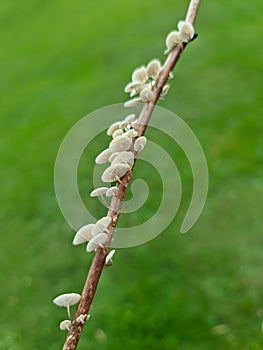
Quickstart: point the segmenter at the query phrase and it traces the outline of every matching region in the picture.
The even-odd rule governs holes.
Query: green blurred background
[[[171,151],[178,165],[183,181],[184,192],[182,206],[173,222],[161,236],[143,246],[117,251],[113,267],[104,272],[91,311],[92,316],[84,330],[78,349],[178,349],[182,350],[239,349],[262,349],[263,289],[262,218],[263,202],[262,169],[263,159],[262,136],[262,0],[248,1],[202,1],[195,28],[199,36],[187,49],[176,67],[168,96],[160,105],[176,113],[186,121],[198,137],[207,157],[210,175],[209,193],[204,211],[195,226],[185,236],[178,233],[192,190],[191,171],[183,153],[166,140],[159,141]],[[122,88],[128,83],[133,69],[155,57],[165,60],[163,53],[165,37],[185,15],[188,2],[179,0],[126,2],[118,0],[107,1],[39,0],[5,0],[0,3],[1,47],[0,51],[1,161],[1,234],[0,275],[1,317],[0,350],[61,349],[66,334],[58,329],[59,322],[66,317],[65,311],[53,305],[52,299],[59,294],[72,291],[80,293],[92,258],[83,247],[73,247],[71,243],[74,233],[65,221],[57,205],[53,187],[53,168],[59,145],[70,127],[88,113],[101,107],[127,100]],[[87,185],[92,172],[85,163],[85,157],[94,156],[101,151],[101,143],[95,142],[89,154],[84,155],[80,167],[80,187],[86,200],[91,189]],[[154,199],[137,214],[143,219],[154,208]],[[94,198],[91,205],[99,217],[106,212]],[[142,165],[136,176],[148,178],[152,171]],[[154,140],[157,136],[149,132],[148,137]],[[153,177],[152,188],[158,186]]]

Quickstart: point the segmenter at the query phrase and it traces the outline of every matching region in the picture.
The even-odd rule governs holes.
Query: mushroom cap
[[[137,131],[133,129],[131,129],[127,130],[124,134],[126,136],[130,138],[133,138],[138,136],[138,132]]]
[[[80,228],[77,232],[73,240],[73,245],[77,245],[88,241],[92,238],[92,230],[95,225],[96,224],[89,224]]]
[[[111,250],[106,257],[105,261],[105,265],[109,264],[111,260],[115,253],[115,250]]]
[[[161,63],[158,59],[154,59],[150,61],[147,66],[147,76],[150,78],[157,79],[162,67],[161,64]]]
[[[131,99],[127,101],[124,103],[124,107],[128,107],[127,108],[136,106],[140,101],[141,103],[141,99],[138,97]]]
[[[121,152],[117,152],[113,153],[111,157],[110,156],[110,161],[112,165],[121,164],[125,164],[130,166],[128,167],[132,167],[134,163],[134,156],[133,152],[129,151],[125,151]]]
[[[125,87],[124,91],[126,92],[124,93],[129,93],[135,91],[136,91],[141,87],[142,83],[138,82],[132,82],[128,83]]]
[[[141,101],[146,102],[148,102],[153,101],[154,97],[154,95],[152,91],[149,87],[144,88],[141,92],[140,95],[140,97]]]
[[[122,122],[118,121],[116,122],[111,125],[110,126],[107,131],[107,135],[110,136],[115,132],[113,131],[119,130],[117,129],[121,129],[121,123]]]
[[[117,129],[117,131],[116,129],[112,135],[112,138],[116,138],[117,136],[121,136],[123,134],[123,130],[121,129]]]
[[[180,36],[178,31],[173,31],[168,34],[168,35],[165,42],[166,44],[167,50],[164,52],[167,53],[173,49],[180,41]]]
[[[128,123],[129,124],[133,122],[135,120],[136,116],[135,114],[131,114],[127,116],[126,116],[124,120],[124,122]]]
[[[110,150],[108,149],[103,150],[96,158],[95,161],[96,164],[103,164],[107,162],[109,157],[111,154]]]
[[[94,189],[90,194],[91,197],[95,197],[103,195],[108,189],[108,187],[101,187]]]
[[[141,152],[146,144],[147,140],[145,136],[143,136],[139,137],[139,138],[135,140],[134,146],[134,150],[137,152]]]
[[[108,182],[113,182],[124,176],[129,169],[129,166],[126,164],[114,164],[112,165],[111,165],[107,168],[106,168],[101,177],[102,181],[107,183]]]
[[[92,238],[96,236],[98,234],[102,232],[103,232],[107,231],[107,227],[108,227],[111,221],[111,217],[105,216],[107,217],[103,217],[97,221],[92,230]]]
[[[53,302],[57,305],[62,307],[66,307],[74,305],[78,303],[81,297],[81,295],[76,293],[66,293],[68,294],[64,294],[60,295],[53,300]]]
[[[72,324],[72,321],[70,320],[63,320],[60,324],[59,326],[61,330],[69,330]]]
[[[142,83],[142,84],[146,82],[147,78],[147,72],[146,67],[142,66],[143,67],[136,68],[132,74],[132,82],[138,83]]]
[[[111,153],[117,152],[124,151],[128,150],[131,146],[132,145],[132,141],[129,137],[124,135],[119,135],[121,136],[117,136],[110,142],[109,146],[109,150],[110,148]]]
[[[179,21],[178,26],[180,39],[184,42],[188,42],[193,38],[194,34],[194,29],[193,25],[189,22],[183,21]]]
[[[116,186],[112,186],[114,187],[111,187],[107,190],[106,195],[108,197],[110,197],[117,193],[118,190]]]
[[[107,241],[108,237],[106,233],[102,232],[103,233],[100,233],[91,239],[87,245],[87,249],[86,247],[87,252],[90,252],[98,248],[98,246],[102,245],[103,244]]]

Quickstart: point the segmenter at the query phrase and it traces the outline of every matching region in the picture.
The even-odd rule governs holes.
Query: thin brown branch
[[[74,317],[70,331],[69,331],[64,345],[63,350],[76,350],[84,325],[83,318],[78,316],[83,315],[87,315],[89,311],[104,265],[108,251],[118,219],[120,212],[126,193],[127,188],[132,179],[132,173],[128,172],[121,180],[121,183],[118,183],[118,192],[112,199],[109,210],[107,215],[112,218],[109,228],[109,238],[107,242],[106,247],[97,249],[91,265],[89,271],[82,293],[81,299]],[[153,92],[154,94],[154,100],[149,103],[145,103],[142,109],[139,117],[137,130],[140,137],[144,134],[155,106],[158,100],[162,90],[166,83],[169,76],[185,48],[186,44],[175,47],[168,57],[158,78],[155,84]],[[187,11],[186,20],[192,24],[194,23],[199,6],[200,0],[191,0]]]

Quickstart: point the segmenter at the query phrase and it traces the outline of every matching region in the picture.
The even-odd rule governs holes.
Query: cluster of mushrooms
[[[138,133],[136,127],[138,120],[134,114],[130,114],[124,120],[113,123],[107,130],[107,135],[113,137],[108,147],[97,156],[95,160],[96,164],[103,164],[108,162],[110,164],[104,171],[101,177],[102,181],[106,183],[118,182],[122,183],[121,179],[127,172],[131,171],[134,164],[135,159],[145,146],[147,141],[145,136],[138,137]],[[147,65],[136,68],[132,74],[132,81],[125,86],[125,92],[130,94],[131,99],[124,103],[124,107],[131,107],[136,105],[140,102],[152,102],[154,99],[153,89],[156,81],[162,69],[161,62],[157,59],[153,59]],[[73,245],[78,245],[82,243],[87,243],[87,252],[93,251],[107,242],[108,238],[108,227],[111,222],[111,218],[107,216],[100,218],[95,224],[88,224],[80,228],[77,232],[73,240]],[[166,39],[166,49],[164,53],[168,54],[173,50],[175,46],[191,41],[194,37],[194,29],[191,23],[181,20],[178,24],[178,31],[173,31],[169,33]],[[68,318],[60,323],[60,329],[65,330],[69,330],[72,324],[70,313],[70,306],[77,304],[80,300],[81,296],[76,293],[68,293],[56,297],[53,301],[56,305],[66,307],[68,314]],[[116,195],[117,191],[117,185],[110,187],[102,187],[94,189],[90,194],[91,197],[100,197],[107,208],[107,204],[103,196],[110,197]],[[115,250],[111,250],[105,260],[105,265],[112,265],[112,260]],[[170,87],[168,84],[163,87],[160,98],[163,98],[168,92]],[[89,315],[80,315],[76,321],[83,323],[91,316]],[[173,77],[171,72],[169,78]]]

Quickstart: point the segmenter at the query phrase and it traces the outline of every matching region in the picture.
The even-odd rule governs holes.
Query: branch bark
[[[128,172],[117,185],[118,189],[117,194],[113,196],[107,216],[112,218],[109,228],[108,240],[104,248],[99,247],[96,252],[89,270],[83,289],[81,299],[75,314],[73,322],[64,344],[63,350],[76,350],[84,325],[83,318],[78,316],[83,315],[87,315],[88,313],[102,273],[108,251],[118,219],[120,212],[126,193],[127,188],[132,179],[132,173]],[[160,96],[162,90],[167,81],[169,76],[180,57],[186,46],[186,44],[181,45],[177,45],[169,55],[155,84],[153,92],[154,94],[154,100],[149,103],[145,103],[141,111],[137,125],[138,136],[144,135],[146,129],[155,106]],[[196,18],[200,0],[191,0],[187,12],[185,20],[189,22],[193,25]]]

